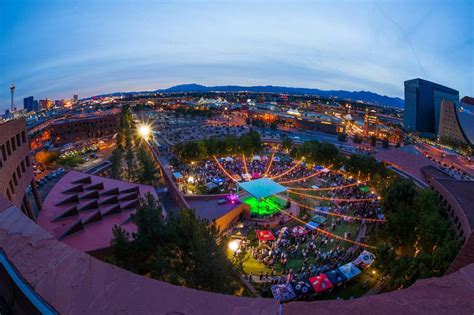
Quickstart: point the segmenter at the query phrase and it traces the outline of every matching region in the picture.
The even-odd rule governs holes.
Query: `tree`
[[[373,136],[370,136],[370,145],[374,147],[376,146],[376,143],[377,139],[375,135],[371,135]]]
[[[135,167],[134,162],[135,164],[135,155],[132,147],[127,147],[126,156],[126,160],[128,171],[128,175],[129,179],[132,179],[134,177],[135,171]]]
[[[287,136],[283,139],[283,140],[281,145],[283,149],[284,149],[288,152],[292,149],[293,145],[293,140]]]
[[[361,136],[356,134],[355,136],[354,134],[353,141],[353,142],[357,144],[361,144],[363,140]]]
[[[145,153],[139,154],[139,161],[140,165],[138,177],[140,183],[148,184],[149,185],[153,185],[154,181],[157,180],[158,176],[158,168],[156,163],[153,159],[148,153],[142,149]]]
[[[341,142],[346,142],[347,140],[347,134],[343,133],[339,133],[338,136],[338,141]]]
[[[110,160],[111,162],[111,177],[115,179],[120,179],[121,177],[121,167],[122,153],[120,149],[116,148],[112,151],[112,155]]]

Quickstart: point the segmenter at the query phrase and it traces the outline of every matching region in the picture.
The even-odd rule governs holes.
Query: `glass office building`
[[[405,101],[404,126],[407,131],[418,132],[422,135],[430,135],[434,136],[438,133],[438,129],[440,114],[441,101],[444,99],[456,102],[459,100],[459,91],[431,82],[418,78],[410,80],[404,82],[405,90]]]

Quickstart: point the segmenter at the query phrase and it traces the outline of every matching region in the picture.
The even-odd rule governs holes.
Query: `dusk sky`
[[[1,0],[0,5],[0,112],[9,107],[11,80],[16,86],[15,106],[23,108],[23,97],[32,95],[36,98],[71,98],[73,93],[79,93],[80,98],[102,93],[166,88],[176,84],[195,83],[206,85],[277,85],[326,89],[368,90],[385,95],[403,97],[403,81],[418,76],[459,90],[461,96],[468,95],[474,96],[474,1],[347,1],[343,2],[327,1],[116,1],[85,0],[77,1]]]

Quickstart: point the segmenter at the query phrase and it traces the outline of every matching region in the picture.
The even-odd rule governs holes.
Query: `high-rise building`
[[[73,97],[73,105],[77,105],[78,101],[78,94],[74,94]]]
[[[455,90],[432,82],[417,78],[411,80],[405,81],[405,103],[404,126],[407,131],[415,131],[425,135],[436,135],[438,132],[441,102],[444,99],[452,101],[459,101],[459,92]]]
[[[474,145],[474,106],[467,103],[459,102],[454,102],[446,100],[442,100],[441,105],[439,128],[438,136],[440,137],[441,141],[456,144],[467,144]]]
[[[15,86],[13,82],[12,82],[10,87],[11,93],[11,106],[10,111],[13,112],[14,110],[14,96]]]
[[[36,102],[35,101],[33,96],[30,96],[23,99],[24,109],[26,109],[28,113],[29,112],[33,112],[37,111],[37,107],[35,107],[35,104],[39,104]]]

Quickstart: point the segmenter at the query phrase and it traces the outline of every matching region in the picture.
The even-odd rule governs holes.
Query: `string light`
[[[213,156],[213,157],[215,160],[218,166],[223,172],[223,173],[229,177],[232,181],[237,182],[237,180],[232,177],[224,168],[221,164],[216,157],[217,156]]]
[[[375,249],[376,247],[363,243],[351,240],[340,236],[329,232],[325,230],[316,227],[312,227],[318,232],[324,234],[333,238],[341,240],[357,245],[364,247],[369,248]],[[280,209],[279,211],[280,211],[286,214],[297,221],[305,225],[309,223],[302,220],[288,212],[284,210]]]
[[[314,177],[324,172],[322,171],[318,172],[317,172],[308,176],[295,179],[284,181],[279,182],[277,183],[283,184],[287,184],[296,182],[301,181],[303,181]]]
[[[278,175],[271,177],[270,178],[270,179],[274,179],[273,180],[281,177],[284,176],[289,173],[297,167],[302,163],[302,160],[298,161],[297,162],[293,167],[292,167],[286,171]]]
[[[341,202],[366,202],[370,201],[379,200],[379,197],[369,198],[355,199],[341,198],[337,198],[323,197],[305,194],[299,193],[289,189],[290,192],[297,195],[315,199],[320,200],[332,201]]]
[[[366,182],[367,181],[361,181],[363,182],[358,181],[360,182],[345,185],[332,187],[314,188],[305,188],[295,187],[291,187],[291,190],[312,191],[328,191],[333,190],[342,189],[359,185]]]
[[[242,155],[243,162],[245,171],[245,174],[249,174],[247,166],[246,161],[245,155]]]
[[[332,212],[315,209],[312,207],[299,203],[293,199],[289,198],[288,198],[291,202],[301,207],[303,207],[314,211],[315,212],[330,215],[330,216],[334,216],[351,219],[351,220],[355,220],[371,222],[378,222],[383,223],[386,221],[382,219],[364,218],[336,213]],[[274,196],[281,199],[281,200],[285,200],[286,199],[277,195],[276,195]]]
[[[266,170],[263,176],[266,177],[267,177],[268,173],[269,173],[271,166],[273,162],[274,155],[275,153],[273,152],[271,156],[270,161]]]

